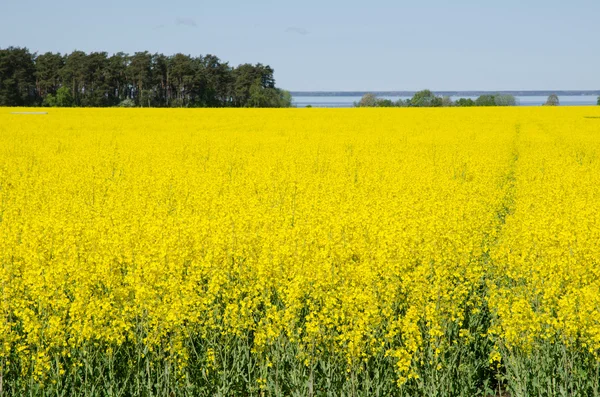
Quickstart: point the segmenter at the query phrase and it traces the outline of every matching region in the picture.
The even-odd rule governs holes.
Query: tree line
[[[379,98],[373,94],[368,93],[363,96],[360,101],[354,103],[354,107],[449,107],[454,106],[459,107],[482,106],[516,106],[517,102],[513,95],[505,94],[488,94],[482,95],[474,100],[470,98],[461,98],[455,101],[448,96],[441,97],[428,90],[423,90],[415,93],[413,97],[405,100],[401,99],[394,101],[387,99]]]
[[[0,50],[0,106],[50,106],[107,107],[112,106],[135,107],[290,107],[292,100],[290,93],[275,86],[274,71],[269,65],[245,63],[234,68],[214,55],[194,56],[179,53],[171,56],[145,51],[131,55],[121,52],[110,55],[106,52],[92,52],[74,51],[69,54],[47,52],[43,54],[32,53],[26,48],[11,47]]]
[[[354,107],[453,107],[490,106],[517,106],[517,101],[513,95],[507,94],[485,94],[480,96],[474,100],[470,98],[460,98],[454,101],[448,96],[441,97],[428,90],[423,90],[414,94],[412,98],[393,101],[389,99],[379,98],[375,94],[368,93],[363,96],[360,101],[354,103]],[[556,106],[560,105],[559,97],[555,94],[550,94],[543,106]],[[600,105],[600,95],[597,100],[597,105]]]

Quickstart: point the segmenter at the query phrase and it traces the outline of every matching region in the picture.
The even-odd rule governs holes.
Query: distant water
[[[354,103],[360,101],[361,96],[293,96],[293,104],[298,107],[305,107],[309,105],[313,107],[332,108],[343,108],[352,107]],[[577,96],[559,96],[560,106],[588,106],[597,104],[597,96],[585,95]],[[520,106],[540,106],[547,101],[547,96],[516,96],[517,102]],[[380,96],[381,99],[389,99],[393,101],[409,99],[409,97],[393,96]],[[453,101],[461,97],[451,97]],[[478,97],[466,97],[474,100]]]

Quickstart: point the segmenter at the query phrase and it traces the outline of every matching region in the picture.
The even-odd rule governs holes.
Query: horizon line
[[[431,90],[433,93],[441,95],[447,94],[452,96],[461,95],[465,95],[469,96],[487,94],[508,94],[520,96],[535,96],[556,94],[559,95],[567,95],[582,96],[589,95],[593,96],[600,95],[600,90]],[[322,95],[349,96],[358,96],[370,93],[375,95],[390,96],[411,96],[422,90],[370,90],[372,91],[358,90],[354,91],[350,90],[295,90],[289,90],[290,94],[294,96],[318,96]]]

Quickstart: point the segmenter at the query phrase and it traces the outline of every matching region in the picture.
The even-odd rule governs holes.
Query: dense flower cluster
[[[600,125],[592,108],[512,109],[185,110],[53,109],[43,116],[14,115],[0,108],[0,356],[5,390],[44,393],[60,388],[97,390],[107,395],[123,389],[129,393],[253,394],[263,391],[312,395],[333,387],[373,394],[402,390],[430,394],[428,387],[446,387],[444,382],[457,382],[470,393],[485,387],[487,378],[511,386],[513,372],[504,368],[521,356],[528,359],[549,344],[586,356],[591,369],[598,366],[600,342]]]

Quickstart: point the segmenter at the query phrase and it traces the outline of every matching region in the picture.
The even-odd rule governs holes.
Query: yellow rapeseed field
[[[0,395],[186,395],[470,395],[508,391],[515,395],[599,395],[600,331],[600,108],[316,109],[259,110],[239,109],[49,109],[47,115],[15,115],[0,107]]]

